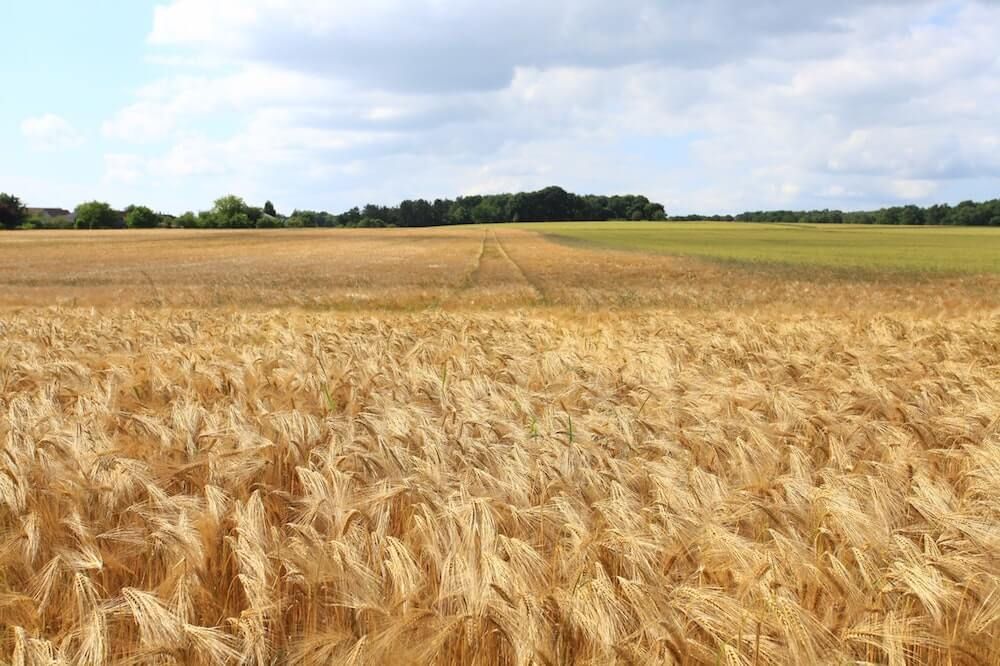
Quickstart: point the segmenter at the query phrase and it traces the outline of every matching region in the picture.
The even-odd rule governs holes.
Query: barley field
[[[227,232],[11,233],[0,237],[0,661],[20,664],[991,664],[1000,662],[1000,295],[995,275],[849,276],[820,268],[748,266],[558,242],[527,229],[465,227],[428,230]]]

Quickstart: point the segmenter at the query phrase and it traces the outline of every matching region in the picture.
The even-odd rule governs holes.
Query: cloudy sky
[[[139,201],[170,212],[207,208],[221,193],[238,193],[257,205],[270,198],[282,210],[305,208],[340,210],[357,204],[539,188],[553,183],[581,193],[643,193],[666,204],[668,212],[731,212],[762,208],[866,208],[902,202],[926,203],[1000,197],[1000,0],[767,0],[255,0],[38,0],[4,4],[0,62],[0,191],[12,191],[30,204],[68,207],[96,197],[120,206]]]

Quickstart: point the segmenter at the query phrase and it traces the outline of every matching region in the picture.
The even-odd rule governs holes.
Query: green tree
[[[197,214],[196,221],[196,226],[199,228],[216,228],[219,226],[217,218],[213,211],[201,211]]]
[[[900,225],[918,225],[923,224],[924,220],[923,215],[923,210],[914,205],[908,205],[903,207],[899,211],[899,215],[898,220]]]
[[[276,210],[272,202],[269,200],[264,203],[263,209],[263,213],[272,217],[278,217]]]
[[[227,195],[216,200],[211,212],[216,226],[223,228],[246,228],[251,226],[250,208],[243,199],[234,195]]]
[[[291,228],[314,227],[320,226],[320,214],[314,211],[306,211],[294,210],[292,214],[286,221],[286,226]]]
[[[180,228],[194,228],[198,226],[197,216],[193,212],[189,211],[177,217],[174,221],[174,226]]]
[[[75,228],[80,229],[99,229],[120,228],[123,223],[118,213],[113,210],[110,205],[104,202],[92,201],[78,205],[75,210]]]
[[[469,224],[472,222],[472,218],[467,208],[462,205],[455,203],[450,209],[446,217],[447,224]]]
[[[125,211],[125,225],[129,228],[154,228],[158,226],[161,220],[159,215],[146,206],[131,205]]]
[[[0,227],[7,229],[14,229],[18,227],[27,220],[27,210],[18,197],[5,193],[0,193]]]
[[[356,227],[362,216],[358,208],[354,207],[340,215],[339,219],[341,226],[348,227]]]
[[[260,221],[266,216],[261,208],[249,206],[246,210],[250,227],[259,226]]]
[[[264,213],[259,209],[251,209],[251,223],[257,228],[277,228],[282,226],[282,220],[274,216]],[[255,217],[252,213],[254,210],[259,211],[259,215]]]
[[[502,221],[503,213],[498,203],[494,197],[484,197],[472,210],[470,214],[474,223],[480,223],[497,222]]]

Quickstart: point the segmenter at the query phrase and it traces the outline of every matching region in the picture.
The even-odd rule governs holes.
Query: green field
[[[816,266],[883,271],[959,273],[1000,273],[1000,229],[964,227],[882,227],[845,225],[671,222],[595,222],[591,223],[539,223],[518,225],[523,228],[538,231],[555,238],[618,249],[643,251],[741,262]]]

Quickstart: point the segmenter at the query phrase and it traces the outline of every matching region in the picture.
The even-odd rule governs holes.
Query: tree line
[[[71,214],[55,216],[43,213],[32,214],[15,196],[3,194],[0,200],[0,223],[7,228],[62,228],[95,229],[172,227],[187,228],[378,227],[422,227],[461,224],[531,221],[666,220],[665,207],[640,195],[599,196],[572,194],[556,186],[533,192],[461,197],[456,199],[406,200],[395,206],[367,205],[336,214],[323,211],[295,210],[289,215],[280,214],[269,200],[261,207],[250,205],[240,197],[229,195],[217,199],[211,209],[174,216],[155,212],[146,206],[136,205],[117,212],[107,203],[95,201],[80,204]]]
[[[280,214],[270,201],[259,207],[250,205],[240,197],[229,195],[217,199],[211,209],[177,216],[160,213],[139,204],[117,211],[105,202],[93,201],[80,204],[73,212],[61,215],[27,208],[14,195],[0,194],[0,227],[8,229],[59,228],[100,229],[168,227],[177,228],[416,227],[506,222],[643,220],[762,222],[832,224],[994,226],[1000,226],[1000,198],[983,202],[964,201],[956,205],[938,204],[926,207],[911,205],[884,208],[874,211],[852,211],[828,210],[797,211],[783,210],[746,212],[734,215],[697,215],[667,216],[663,206],[640,195],[577,195],[555,186],[536,191],[507,194],[466,196],[454,199],[406,200],[395,206],[365,205],[336,214],[323,211],[295,210],[289,215]]]
[[[954,206],[946,204],[937,204],[926,207],[910,205],[883,208],[875,211],[852,211],[828,210],[794,211],[786,210],[745,212],[735,215],[693,215],[673,216],[668,219],[679,221],[718,221],[827,224],[906,225],[985,226],[1000,226],[1000,198],[982,202],[964,201]]]

